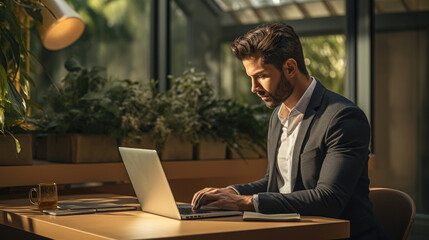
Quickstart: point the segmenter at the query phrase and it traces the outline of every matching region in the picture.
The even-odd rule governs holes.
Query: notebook
[[[238,215],[242,215],[242,212],[238,211],[208,210],[192,210],[191,204],[178,204],[177,205],[171,190],[156,151],[153,150],[119,147],[119,151],[125,166],[138,200],[143,211],[159,215],[176,219],[198,219],[202,218],[226,216]]]
[[[252,221],[300,221],[300,214],[296,213],[278,214],[265,214],[245,211],[243,214],[243,220]]]

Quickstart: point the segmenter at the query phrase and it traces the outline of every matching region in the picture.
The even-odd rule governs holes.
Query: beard
[[[274,93],[270,93],[266,91],[258,91],[257,94],[260,97],[266,97],[269,99],[267,100],[263,100],[268,108],[274,108],[278,106],[288,99],[291,95],[294,89],[294,88],[290,83],[285,77],[282,73],[281,78],[278,84]]]

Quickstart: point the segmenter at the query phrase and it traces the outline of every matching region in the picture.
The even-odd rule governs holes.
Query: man
[[[235,56],[241,60],[252,81],[252,92],[257,94],[268,107],[275,108],[270,120],[267,144],[268,168],[264,178],[255,182],[230,186],[226,188],[206,188],[196,193],[192,201],[193,207],[198,208],[202,206],[213,207],[231,210],[254,211],[265,213],[284,213],[295,212],[305,215],[325,216],[350,220],[351,237],[357,239],[383,239],[385,236],[380,224],[374,214],[368,197],[369,189],[368,169],[367,165],[370,128],[365,115],[355,104],[343,97],[328,90],[317,80],[309,75],[305,66],[302,47],[298,36],[289,25],[281,23],[260,26],[235,40],[231,47]]]

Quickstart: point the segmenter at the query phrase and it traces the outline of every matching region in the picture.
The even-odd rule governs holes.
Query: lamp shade
[[[57,50],[62,49],[70,45],[76,41],[82,34],[84,30],[85,26],[83,21],[77,13],[63,0],[43,0],[42,2],[47,7],[42,9],[41,13],[43,17],[43,24],[39,26],[38,30],[44,47],[50,50]]]

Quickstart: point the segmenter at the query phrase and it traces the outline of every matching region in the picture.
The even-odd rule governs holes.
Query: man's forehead
[[[263,64],[262,61],[262,57],[260,56],[255,56],[255,55],[248,58],[242,60],[244,66],[246,71],[246,73],[248,76],[252,76],[266,70],[272,68],[270,67],[274,67],[274,65],[270,64]]]

